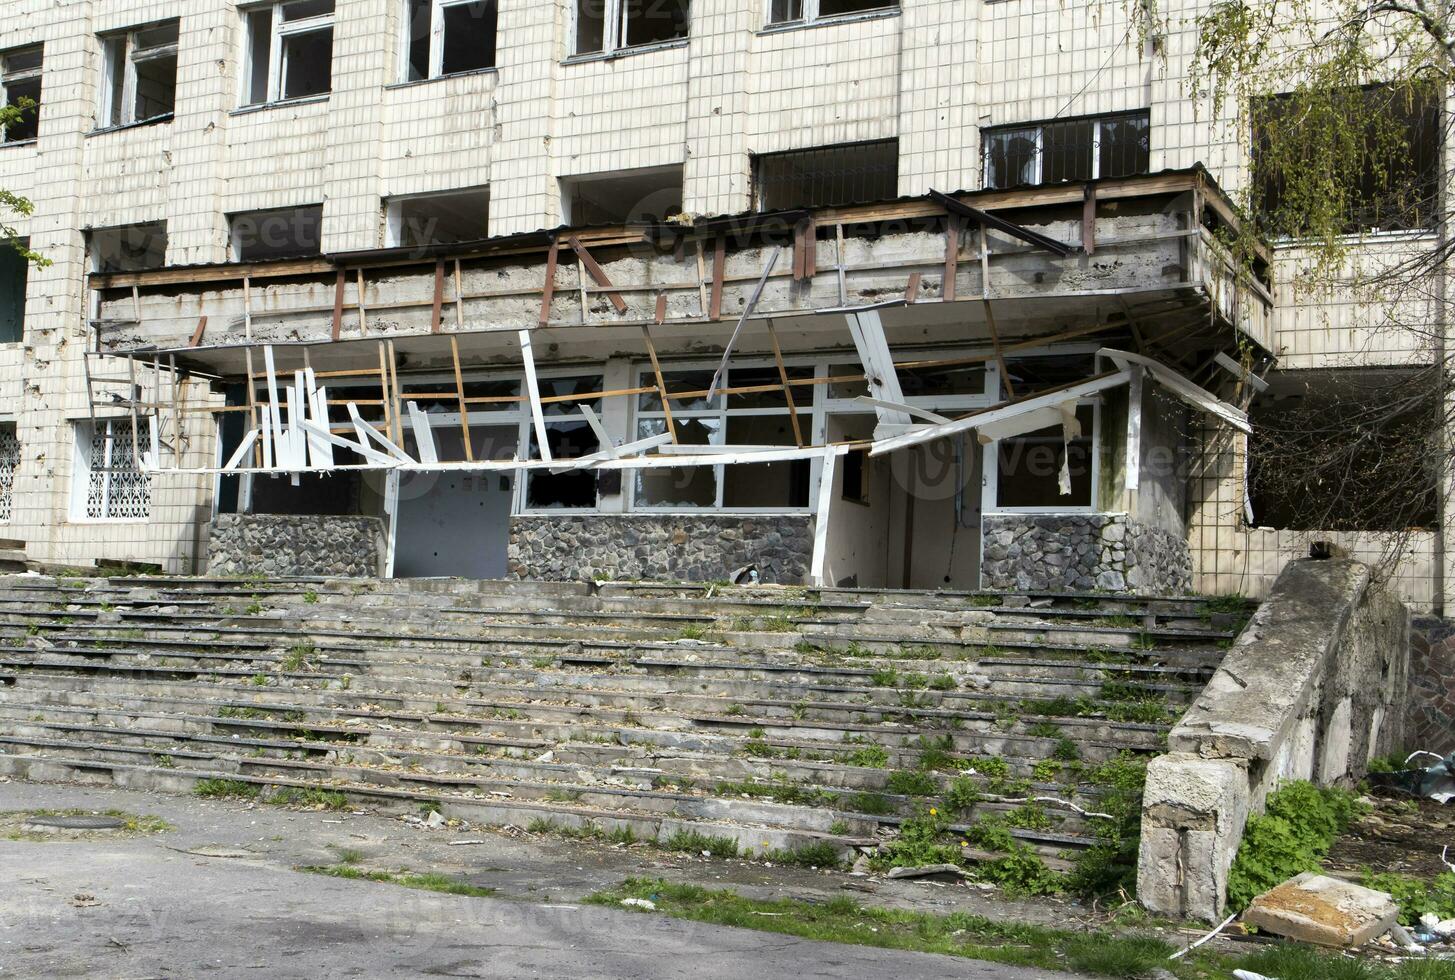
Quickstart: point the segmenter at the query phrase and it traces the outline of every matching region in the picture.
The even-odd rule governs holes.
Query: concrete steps
[[[744,852],[851,856],[890,836],[921,809],[955,797],[953,828],[967,832],[978,820],[997,820],[1056,867],[1095,841],[1095,829],[1074,808],[1092,809],[1103,791],[1085,773],[1110,759],[1160,752],[1169,724],[1201,689],[1246,611],[1189,597],[1035,596],[664,584],[182,579],[146,575],[104,580],[26,576],[0,577],[0,772],[27,778],[64,778],[185,792],[217,779],[268,793],[313,786],[383,808],[441,807],[482,822],[582,828],[662,839],[686,832],[731,839]],[[1029,794],[1065,801],[1027,816],[1025,806],[1005,801]]]

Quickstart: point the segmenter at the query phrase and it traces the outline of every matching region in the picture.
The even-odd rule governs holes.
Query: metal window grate
[[[1148,172],[1150,165],[1150,119],[1146,110],[1097,118],[1085,118],[1039,123],[986,130],[983,137],[986,187],[994,189],[1129,176]]]
[[[854,204],[888,200],[898,197],[898,140],[887,140],[760,155],[755,160],[755,185],[758,211],[770,211]]]
[[[88,459],[89,467],[86,508],[86,517],[94,519],[146,519],[150,512],[150,475],[139,470],[133,448],[131,420],[110,420],[97,423],[91,432]],[[137,430],[137,444],[143,446],[149,445],[150,436],[149,421],[139,420]]]
[[[20,461],[20,449],[15,424],[0,426],[0,522],[8,522],[12,515],[12,500],[14,477]]]

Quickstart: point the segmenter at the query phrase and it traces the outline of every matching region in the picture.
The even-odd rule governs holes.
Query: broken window
[[[703,452],[732,452],[734,447],[793,446],[797,443],[777,367],[732,367],[719,388],[771,389],[705,397],[714,373],[711,369],[664,372],[677,444],[706,447]],[[637,470],[634,499],[636,509],[792,509],[808,507],[811,465],[808,459],[767,463],[657,468]],[[656,391],[637,396],[637,439],[642,439],[668,432],[668,423]],[[812,367],[788,367],[790,380],[812,379]],[[812,415],[800,410],[798,427],[805,436],[811,431]],[[642,370],[638,383],[641,387],[656,386],[656,372]],[[794,405],[805,410],[813,399],[809,388],[803,385],[804,396]]]
[[[840,16],[876,11],[897,9],[899,5],[895,0],[769,0],[769,25],[804,24]]]
[[[690,21],[690,0],[575,0],[575,29],[572,53],[578,55],[609,53],[619,49],[655,44],[687,38]]]
[[[79,518],[95,520],[145,520],[150,514],[150,477],[138,465],[138,456],[150,448],[150,428],[147,419],[139,419],[134,430],[131,419],[110,419],[75,423],[77,460],[75,484],[73,491],[73,515]]]
[[[1148,172],[1150,165],[1150,117],[1146,110],[1095,118],[1087,118],[986,129],[983,134],[984,184],[990,189],[1130,176]]]
[[[165,23],[136,29],[102,38],[105,73],[99,125],[103,127],[118,126],[169,118],[174,112],[176,87],[179,21],[173,20]]]
[[[995,508],[1003,510],[1034,509],[1060,511],[1070,508],[1090,508],[1093,502],[1095,452],[1094,447],[1095,407],[1089,403],[1077,406],[1076,415],[1081,431],[1078,437],[1066,442],[1064,428],[1059,425],[999,440],[995,445],[997,460],[996,475]],[[1063,466],[1069,476],[1070,494],[1061,493]]]
[[[35,46],[11,51],[0,56],[0,92],[7,107],[17,110],[19,118],[4,127],[4,143],[15,143],[37,139],[41,96],[42,74],[42,46]]]
[[[23,340],[29,262],[18,249],[0,241],[0,344],[19,343]]]
[[[251,212],[233,215],[229,217],[234,256],[237,261],[254,261],[321,254],[322,205]]]
[[[1253,109],[1253,167],[1257,209],[1268,230],[1276,235],[1295,237],[1309,233],[1308,216],[1324,214],[1323,209],[1343,205],[1343,231],[1399,231],[1431,227],[1441,213],[1439,200],[1441,133],[1438,93],[1394,91],[1384,85],[1327,93],[1318,98],[1284,95],[1261,100]],[[1291,187],[1285,177],[1289,172],[1316,173],[1322,180],[1301,180]],[[1348,120],[1364,120],[1363,131],[1349,134]]]
[[[898,140],[885,140],[759,155],[754,159],[755,191],[758,210],[763,212],[892,200],[898,196]]]
[[[330,92],[334,22],[334,0],[289,0],[267,6],[250,8],[244,11],[246,30],[246,57],[245,104],[261,104],[322,95]]]
[[[495,68],[498,0],[406,0],[406,39],[403,77],[406,82]]]
[[[636,222],[657,223],[681,212],[683,195],[683,167],[677,166],[595,175],[560,178],[566,223],[578,226],[600,224],[616,225]]]
[[[165,263],[167,245],[166,222],[152,222],[106,229],[95,229],[89,232],[88,241],[94,270],[101,273],[130,272],[161,268]]]
[[[393,247],[416,247],[474,241],[486,238],[489,206],[489,189],[482,187],[472,189],[386,199],[385,208],[388,230],[388,244]]]
[[[543,377],[538,380],[546,431],[546,440],[553,460],[578,459],[598,452],[601,447],[594,430],[579,411],[583,405],[600,414],[601,398],[583,397],[602,391],[602,375],[583,375],[563,377]],[[597,506],[597,471],[576,469],[553,474],[550,469],[534,469],[527,472],[526,487],[526,506],[531,509],[590,509]],[[529,459],[542,459],[538,434],[528,417],[525,423],[529,431]],[[568,398],[563,401],[546,401],[554,398]]]
[[[0,423],[0,522],[10,522],[12,515],[12,508],[14,477],[20,463],[20,446],[17,435],[16,423]]]

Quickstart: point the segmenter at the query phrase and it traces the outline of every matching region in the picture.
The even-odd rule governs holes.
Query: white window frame
[[[448,8],[468,5],[478,0],[430,0],[431,7],[429,41],[429,65],[425,79],[409,79],[410,29],[410,0],[401,0],[404,10],[401,20],[399,63],[399,80],[406,83],[485,72],[496,71],[495,65],[453,73],[446,77],[443,68],[445,13]]]
[[[720,512],[735,514],[776,514],[799,515],[813,513],[822,462],[812,458],[807,503],[800,507],[728,507],[723,504],[725,489],[725,464],[714,464],[715,493],[714,504],[697,506],[671,505],[658,506],[639,502],[636,476],[645,470],[624,470],[628,511],[641,514],[662,515]],[[718,394],[713,407],[671,410],[674,422],[705,418],[716,419],[719,423],[712,442],[703,449],[714,452],[732,452],[732,446],[725,443],[729,418],[789,416],[788,408],[729,408],[727,395]],[[807,419],[805,439],[810,445],[817,441],[815,434],[824,432],[825,401],[822,396],[828,385],[816,384],[812,386],[795,386],[795,403],[800,420]],[[640,398],[634,398],[630,415],[630,439],[640,439],[642,422],[666,420],[662,409],[641,409]],[[734,370],[776,370],[776,361],[745,358],[732,362],[720,387],[732,388],[731,375]],[[786,368],[811,368],[814,379],[828,378],[827,359],[784,358]],[[673,362],[662,366],[664,375],[690,371],[713,373],[719,362]],[[655,384],[655,374],[649,362],[633,362],[632,368],[639,387]]]
[[[174,111],[136,119],[135,97],[137,78],[136,63],[170,56],[176,58],[180,41],[144,48],[136,48],[137,36],[175,23],[180,37],[180,21],[173,19],[101,36],[104,68],[98,111],[98,128],[106,129],[170,119],[175,115],[175,76],[174,81]],[[115,65],[113,54],[116,45],[121,45],[121,58],[124,74],[119,91],[121,119],[111,119],[111,109],[118,94],[117,81],[113,76]]]
[[[281,93],[282,83],[287,74],[284,62],[284,38],[334,28],[337,11],[288,22],[283,19],[283,9],[302,0],[279,0],[271,4],[254,5],[239,8],[244,19],[243,42],[243,75],[241,92],[245,101],[249,97],[253,87],[255,66],[252,62],[251,15],[263,9],[270,9],[270,45],[266,97],[262,103],[243,101],[244,106],[270,105],[285,101]],[[302,99],[322,98],[329,93],[297,98]]]
[[[9,105],[7,86],[11,83],[39,79],[43,79],[44,59],[43,45],[27,45],[0,53],[0,105]],[[33,51],[40,52],[40,61],[35,67],[11,71],[8,67],[9,60],[15,56],[29,53]],[[4,137],[4,129],[0,126],[0,143],[13,145],[35,142],[36,138],[12,141]],[[37,117],[42,107],[40,98],[35,108]],[[44,90],[42,86],[42,100],[44,97]]]
[[[572,23],[570,51],[567,60],[588,59],[608,57],[624,51],[641,51],[685,43],[690,37],[692,12],[689,6],[689,19],[688,32],[683,37],[634,45],[625,45],[624,40],[627,36],[627,0],[599,0],[604,4],[606,12],[603,18],[603,35],[601,50],[577,52],[579,36],[579,8],[581,0],[573,0],[570,7]]]
[[[878,16],[899,11],[901,7],[901,0],[889,0],[879,6],[857,11],[824,15],[820,15],[820,0],[802,0],[802,15],[798,19],[779,21],[772,21],[772,0],[764,0],[765,26],[769,30],[811,25],[818,23],[829,23],[863,17]]]
[[[992,162],[988,147],[988,138],[1026,131],[1033,131],[1035,146],[1032,167],[1032,176],[1027,186],[1035,186],[1043,183],[1044,130],[1046,126],[1072,120],[1043,120],[1029,123],[990,127],[982,131],[982,146],[986,148],[982,152],[982,186],[987,189],[997,189],[992,183]],[[1103,128],[1108,122],[1142,116],[1150,116],[1145,109],[1125,112],[1110,113],[1094,118],[1094,124],[1091,148],[1091,180],[1100,179],[1100,150]],[[1150,117],[1148,123],[1150,130]]]
[[[14,508],[14,480],[22,459],[22,449],[19,439],[18,423],[12,419],[0,420],[0,523],[9,523],[13,520]]]
[[[92,457],[91,446],[95,431],[90,420],[80,420],[73,422],[75,453],[71,499],[71,520],[80,523],[146,523],[151,518],[151,499],[149,477],[147,492],[147,514],[142,516],[112,516],[111,490],[114,470],[104,464],[105,460],[111,458],[117,436],[115,428],[120,425],[130,427],[134,421],[128,417],[99,417],[94,420],[95,426],[106,430],[103,454],[103,465],[99,468],[102,479],[101,501],[104,512],[100,517],[87,515],[87,504],[92,476],[98,469],[96,462]],[[150,420],[138,416],[136,425],[149,424]],[[124,447],[129,457],[135,458],[129,445]],[[137,431],[138,440],[143,438],[143,432]],[[129,443],[131,437],[127,433],[123,438]],[[144,443],[138,443],[138,447],[144,449]]]

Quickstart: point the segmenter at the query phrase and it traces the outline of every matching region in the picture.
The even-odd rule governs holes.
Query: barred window
[[[15,423],[0,424],[0,522],[7,522],[11,520],[14,476],[20,462],[20,446],[17,435]]]
[[[899,148],[897,140],[884,140],[757,155],[754,159],[755,193],[758,210],[762,212],[865,203],[890,200],[898,196]]]
[[[1146,110],[1103,117],[1026,124],[985,130],[983,135],[984,187],[991,189],[1130,176],[1147,173],[1150,167],[1149,114]]]
[[[136,450],[145,451],[150,441],[149,422],[143,418],[138,421],[134,440],[132,422],[128,418],[77,423],[78,469],[85,482],[77,485],[84,490],[84,507],[81,515],[88,519],[138,520],[148,518],[150,511],[150,476],[138,468]]]

